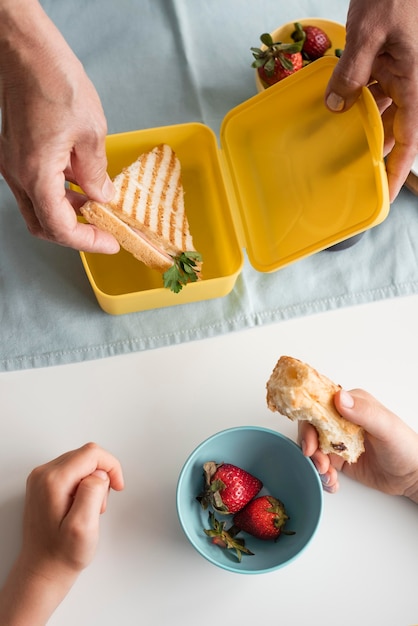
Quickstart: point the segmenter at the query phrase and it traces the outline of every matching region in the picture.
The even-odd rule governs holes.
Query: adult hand
[[[385,133],[384,153],[387,157],[386,162],[389,187],[390,201],[395,199],[409,173],[418,150],[418,39],[416,35],[416,26],[418,19],[418,3],[413,0],[351,0],[346,25],[346,43],[344,52],[335,69],[327,87],[325,97],[327,106],[333,111],[342,112],[350,108],[360,95],[362,87],[374,83],[370,88],[380,109]]]
[[[0,170],[12,191],[29,230],[34,235],[78,250],[112,253],[119,251],[119,245],[111,235],[93,226],[77,222],[77,211],[87,198],[65,188],[65,180],[77,183],[88,197],[100,201],[109,201],[113,195],[113,185],[106,172],[107,162],[105,151],[106,121],[99,97],[81,64],[36,0],[0,0],[0,103],[2,122],[2,131],[0,137]]]
[[[339,489],[338,472],[342,471],[346,475],[366,485],[388,494],[406,496],[418,504],[418,435],[397,416],[365,391],[357,389],[349,392],[342,390],[336,393],[334,400],[337,411],[348,420],[363,427],[365,431],[365,450],[356,463],[350,464],[335,454],[326,455],[319,450],[316,430],[306,422],[299,423],[299,436],[304,454],[312,458],[327,491],[334,492]]]

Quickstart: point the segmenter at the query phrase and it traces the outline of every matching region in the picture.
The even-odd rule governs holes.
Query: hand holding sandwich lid
[[[65,180],[76,182],[91,198],[106,201],[112,198],[114,190],[106,171],[105,140],[107,125],[98,94],[78,60],[37,1],[19,0],[0,0],[0,104],[2,120],[2,131],[0,137],[0,171],[14,194],[29,231],[35,236],[77,249],[92,252],[115,253],[120,247],[113,237],[91,225],[78,223],[76,213],[86,198],[65,189]]]
[[[314,427],[306,422],[299,422],[299,438],[305,455],[311,457],[320,475],[326,490],[333,493],[339,489],[338,472],[342,471],[346,475],[368,486],[388,494],[405,496],[418,504],[418,433],[414,432],[409,426],[367,392],[359,389],[350,391],[338,390],[334,397],[335,408],[344,418],[363,427],[365,434],[365,451],[355,463],[349,464],[340,457],[333,454],[327,455],[319,450],[317,433]]]

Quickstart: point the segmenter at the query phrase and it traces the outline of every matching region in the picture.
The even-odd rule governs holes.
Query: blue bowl
[[[221,431],[205,440],[193,451],[182,468],[177,485],[177,512],[180,523],[186,536],[197,551],[211,563],[231,572],[247,574],[256,574],[269,572],[287,565],[301,554],[314,537],[322,515],[323,493],[318,473],[310,460],[304,457],[299,447],[292,441],[276,431],[257,427],[245,426]],[[283,502],[290,519],[285,526],[287,530],[295,531],[294,535],[282,534],[276,542],[260,540],[244,533],[246,546],[253,552],[253,556],[243,554],[240,563],[233,550],[226,550],[214,545],[204,532],[204,528],[209,528],[208,510],[204,510],[196,499],[203,486],[203,464],[208,461],[225,462],[237,465],[258,477],[264,485],[259,495],[268,494],[274,496]],[[232,516],[217,516],[218,519],[232,520]]]

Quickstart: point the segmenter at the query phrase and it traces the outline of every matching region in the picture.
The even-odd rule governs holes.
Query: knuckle
[[[43,466],[39,466],[31,470],[27,478],[27,479],[26,483],[28,487],[30,487],[34,484],[38,482],[43,473]]]
[[[41,490],[45,494],[52,493],[57,482],[57,469],[51,466],[45,464],[37,467],[32,470],[29,475],[27,479],[27,487],[30,489],[34,489]]]
[[[81,448],[87,452],[95,452],[99,450],[101,448],[94,442],[91,441],[86,443]]]
[[[39,222],[31,221],[33,220],[26,219],[26,226],[28,231],[31,235],[40,238],[44,237],[43,236],[43,231],[39,224]]]
[[[103,117],[98,118],[96,117],[87,128],[83,135],[83,141],[91,145],[92,149],[93,149],[101,153],[103,149],[104,140],[108,131],[107,120]]]

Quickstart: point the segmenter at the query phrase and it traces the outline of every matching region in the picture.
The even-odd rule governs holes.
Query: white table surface
[[[32,467],[92,439],[114,453],[122,461],[126,482],[125,492],[111,494],[107,513],[102,518],[101,540],[95,560],[84,573],[49,623],[62,626],[87,625],[207,626],[219,623],[232,625],[262,623],[304,626],[311,623],[329,626],[410,626],[418,623],[417,565],[418,547],[418,507],[411,502],[372,491],[343,477],[338,495],[324,494],[324,515],[316,538],[302,555],[288,567],[266,575],[248,576],[227,573],[206,562],[188,543],[178,523],[175,506],[176,480],[183,463],[196,444],[212,433],[235,425],[256,424],[278,430],[295,439],[296,425],[266,408],[264,386],[280,354],[289,354],[305,360],[347,388],[358,386],[370,391],[418,430],[418,413],[416,408],[418,295],[334,311],[192,343],[79,364],[0,374],[2,426],[0,508],[1,555],[0,578],[4,577],[18,549],[25,478]]]

